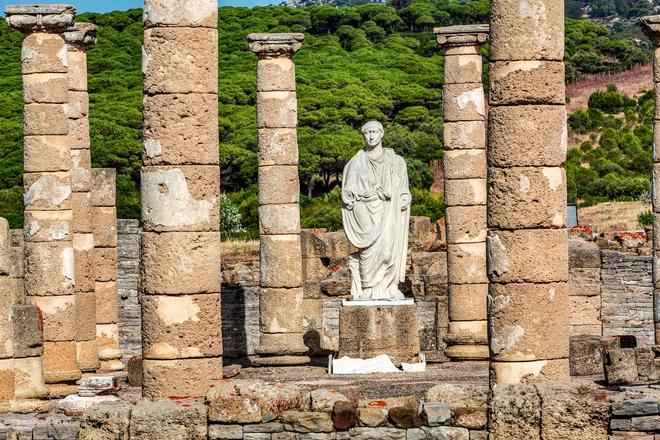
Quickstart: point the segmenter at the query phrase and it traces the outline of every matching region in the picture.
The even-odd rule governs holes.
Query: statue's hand
[[[401,205],[402,203],[401,210],[401,211],[405,211],[410,207],[411,203],[411,198],[409,194],[403,194],[401,200]]]

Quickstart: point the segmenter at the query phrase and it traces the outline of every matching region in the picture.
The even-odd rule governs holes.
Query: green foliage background
[[[406,158],[414,197],[413,214],[437,218],[443,215],[443,201],[427,192],[434,178],[427,163],[442,156],[441,94],[444,62],[431,32],[433,26],[487,22],[489,5],[486,0],[463,2],[452,0],[392,0],[390,4],[370,4],[358,6],[289,8],[283,7],[221,8],[219,16],[220,71],[219,122],[223,189],[242,215],[247,235],[255,235],[257,225],[255,75],[257,58],[248,50],[246,36],[253,32],[305,32],[304,48],[296,55],[299,109],[299,133],[302,225],[335,229],[341,226],[337,188],[345,162],[363,145],[358,130],[365,121],[376,119],[386,123],[385,144]],[[126,218],[139,218],[139,177],[141,142],[142,79],[141,74],[142,10],[135,9],[121,12],[79,15],[78,21],[90,21],[100,26],[97,45],[88,50],[92,157],[94,166],[118,168],[118,216]],[[20,33],[8,30],[3,21],[0,25],[0,215],[9,219],[13,228],[22,225],[22,106],[20,64]],[[583,20],[566,19],[566,69],[568,81],[585,74],[621,70],[650,60],[648,51],[615,34],[606,27]],[[488,46],[482,48],[487,62]]]

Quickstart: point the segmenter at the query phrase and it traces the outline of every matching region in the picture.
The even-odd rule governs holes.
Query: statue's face
[[[383,135],[383,131],[378,128],[374,127],[368,127],[362,132],[365,143],[368,148],[374,148],[378,146],[381,142]]]

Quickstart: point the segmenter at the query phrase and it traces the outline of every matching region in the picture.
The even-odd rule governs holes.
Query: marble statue
[[[404,299],[398,287],[399,282],[404,281],[405,276],[411,197],[409,186],[406,162],[391,149],[382,147],[383,127],[378,121],[372,121],[365,124],[361,130],[366,145],[346,165],[343,176],[342,201],[342,215],[344,228],[349,240],[359,251],[349,256],[349,266],[352,276],[351,294],[354,300],[393,300]]]

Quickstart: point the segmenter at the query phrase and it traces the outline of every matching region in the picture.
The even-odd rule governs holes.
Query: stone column
[[[213,378],[221,377],[222,351],[220,308],[221,271],[220,266],[219,201],[220,191],[217,100],[218,84],[218,44],[217,23],[218,5],[216,0],[146,0],[144,11],[144,38],[143,61],[145,95],[141,192],[143,229],[141,261],[143,378],[143,396],[153,398],[172,396],[204,396]]]
[[[89,23],[78,23],[73,27],[68,29],[64,35],[68,48],[69,71],[68,76],[69,102],[66,107],[69,123],[72,164],[71,174],[73,218],[72,227],[75,258],[75,281],[74,291],[76,296],[77,346],[78,367],[82,371],[95,371],[100,367],[96,337],[96,303],[93,258],[94,240],[91,195],[92,182],[91,171],[91,158],[88,114],[89,110],[89,99],[87,89],[87,69],[86,48],[96,42],[96,26]]]
[[[259,365],[298,364],[309,362],[309,358],[304,355],[308,350],[303,341],[303,318],[302,259],[301,254],[297,130],[297,109],[295,67],[291,57],[300,49],[304,38],[304,34],[250,34],[248,38],[250,48],[259,58],[257,65],[257,104],[260,243],[260,343],[256,350],[259,357],[256,361]]]
[[[569,336],[567,282],[568,278],[568,250],[566,224],[566,179],[562,165],[566,158],[567,138],[563,55],[564,47],[564,4],[562,0],[494,0],[491,4],[490,38],[491,48],[488,141],[488,273],[490,278],[489,297],[489,334],[492,384],[529,382],[569,381]]]
[[[99,371],[106,373],[120,371],[125,367],[121,361],[122,355],[119,342],[118,317],[118,288],[117,284],[118,274],[117,228],[116,207],[116,169],[91,169],[92,185],[91,193],[93,244],[92,248],[93,256],[92,261],[94,281],[95,305],[83,313],[95,312],[95,333],[100,363]]]
[[[446,355],[454,360],[487,359],[489,355],[487,341],[487,311],[488,279],[486,273],[486,173],[487,169],[486,150],[485,102],[482,80],[482,61],[480,48],[488,39],[488,25],[462,25],[434,29],[438,44],[445,48],[443,100],[444,140],[445,152],[443,158],[445,189],[449,302],[449,320]]]
[[[7,220],[0,217],[0,293],[0,340],[5,343],[0,344],[0,413],[11,411],[11,404],[14,398],[15,382],[15,375],[13,355],[13,325],[11,317],[11,308],[18,300],[21,279],[10,277],[13,270],[13,265],[11,249],[11,238]]]
[[[654,46],[654,74],[655,96],[653,158],[654,163],[652,185],[654,223],[653,244],[653,262],[654,306],[655,344],[660,344],[660,15],[641,17],[640,24],[643,31],[651,41]]]
[[[72,382],[82,377],[77,365],[75,273],[72,237],[71,160],[68,119],[66,113],[68,98],[68,63],[67,48],[62,33],[73,24],[75,8],[64,5],[32,5],[28,6],[8,6],[5,10],[9,26],[25,33],[22,48],[22,66],[25,108],[24,115],[25,289],[32,303],[38,306],[43,316],[44,357],[43,364],[45,381],[50,384]]]

